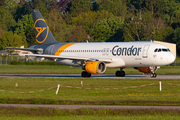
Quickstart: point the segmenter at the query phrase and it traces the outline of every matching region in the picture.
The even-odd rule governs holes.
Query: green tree
[[[83,13],[80,15],[76,17],[72,18],[72,25],[82,26],[80,25],[82,25],[87,32],[88,34],[92,34],[95,28],[102,19],[104,19],[114,17],[114,15],[113,14],[108,12],[108,11],[101,10],[96,12],[95,10],[94,12],[90,11],[87,13]]]
[[[46,18],[47,18],[47,23],[49,27],[55,38],[56,38],[57,34],[68,26],[66,24],[62,17],[62,14],[58,12],[58,9],[54,8],[56,9],[52,9],[49,14],[48,14]]]
[[[2,28],[6,31],[9,30],[13,30],[13,29],[16,24],[15,20],[14,20],[12,15],[9,11],[9,10],[2,7],[0,7],[0,24]]]
[[[133,0],[126,0],[126,5],[127,5],[129,9],[141,9],[141,5],[142,6],[141,4],[143,3],[143,0],[135,0],[137,1]]]
[[[26,39],[26,35],[25,34],[24,29],[21,29],[20,33],[18,34],[21,38],[22,36],[22,46],[23,44],[26,49],[28,46]]]
[[[140,5],[141,7],[142,5],[142,9],[141,10],[151,11],[151,13],[152,13],[154,17],[158,18],[160,17],[164,19],[168,22],[173,23],[171,22],[176,21],[176,16],[180,16],[179,15],[180,2],[176,0],[141,0]]]
[[[130,41],[139,40],[137,41],[144,40],[151,40],[166,41],[166,37],[172,34],[173,30],[170,26],[169,28],[168,25],[165,20],[161,18],[157,18],[153,17],[153,15],[151,11],[147,12],[145,12],[137,14],[137,16],[132,17],[132,19],[126,23],[126,26],[124,30],[124,35],[125,41]],[[166,32],[167,31],[169,32]]]
[[[16,27],[15,32],[15,33],[20,34],[22,30],[22,28],[26,36],[29,32],[30,32],[33,27],[33,23],[32,14],[28,15],[28,14],[24,15],[23,17],[19,22]]]
[[[40,13],[41,11],[42,16],[46,17],[46,16],[48,13],[47,4],[47,0],[32,0],[34,10],[35,9],[39,9]]]
[[[68,35],[67,42],[87,42],[85,41],[89,39],[88,36],[88,35],[82,26],[77,26],[77,28],[71,33],[73,34]]]
[[[121,16],[125,18],[126,14],[127,14],[127,10],[126,1],[124,0],[98,0],[97,3],[99,5],[98,9],[101,10],[105,10],[112,13],[116,16]]]
[[[78,28],[74,25],[70,25],[60,31],[59,32],[55,37],[56,40],[60,42],[65,42],[72,41],[68,39],[70,38],[69,35],[73,34],[73,31]],[[75,42],[78,42],[76,41],[72,40]],[[75,31],[74,33],[76,33]]]
[[[6,7],[9,8],[16,6],[18,4],[19,0],[5,0]]]
[[[5,6],[5,0],[1,0],[0,3],[0,7],[3,6]]]
[[[9,46],[14,47],[19,47],[23,45],[23,38],[15,33],[14,35],[12,31],[7,31],[5,32],[4,33],[1,38],[0,40],[1,42],[1,47],[0,45],[1,49],[4,49],[4,47],[9,47],[7,46],[11,47]]]
[[[143,20],[142,15],[140,12],[139,14],[136,15],[138,16],[133,16],[130,21],[126,22],[124,31],[123,35],[124,33],[124,37],[125,41],[133,41],[137,40],[139,41],[141,40],[143,36],[142,35],[142,29],[144,22],[143,24],[144,20],[143,22],[144,18]]]
[[[174,30],[174,35],[173,40],[175,41],[177,48],[177,52],[180,57],[180,28],[179,27]]]
[[[31,31],[33,28],[33,23],[32,14],[28,15],[27,13],[26,16],[25,14],[21,20],[20,20],[15,29],[15,33],[22,37],[23,43],[25,47],[28,47],[27,41],[29,40],[26,41],[27,38],[28,40],[28,36]]]
[[[62,17],[63,17],[63,18],[66,23],[66,24],[70,25],[72,20],[72,17],[70,13],[64,13]]]
[[[31,46],[36,44],[36,40],[34,28],[30,29],[30,32],[27,33],[26,38],[26,39],[28,46]]]
[[[0,25],[0,37],[2,37],[2,35],[4,32],[4,31]]]
[[[31,14],[31,10],[34,8],[34,4],[30,1],[23,3],[18,5],[17,7],[10,11],[13,11],[11,13],[13,14],[14,18],[18,23],[20,19],[21,20],[22,19],[24,15],[28,14],[29,16]]]
[[[118,38],[114,36],[116,32],[117,34],[117,35],[121,33],[124,26],[124,19],[121,17],[115,17],[111,18],[107,18],[100,21],[98,25],[94,31],[93,37],[94,35],[94,40],[99,42],[103,42],[107,40],[110,41],[122,41],[122,37],[117,36],[120,38]]]
[[[85,0],[73,0],[71,3],[70,8],[70,12],[73,17],[75,17],[85,12],[89,12],[89,11],[93,10],[93,5],[89,2],[91,1]]]
[[[163,1],[162,1],[165,7],[163,10],[163,12],[161,14],[163,13],[163,18],[168,22],[172,23],[177,21],[177,18],[179,22],[180,14],[180,8],[179,10],[180,6],[180,3],[175,0],[165,0]],[[162,9],[162,6],[161,7]]]

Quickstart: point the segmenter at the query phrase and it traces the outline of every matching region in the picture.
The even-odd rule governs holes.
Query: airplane
[[[81,76],[84,77],[91,77],[91,74],[103,74],[106,70],[106,68],[118,68],[121,70],[116,71],[115,75],[118,77],[124,77],[126,72],[122,70],[127,67],[133,67],[141,72],[146,73],[150,73],[151,78],[154,78],[158,75],[154,72],[161,66],[169,65],[175,61],[175,57],[171,51],[163,44],[157,43],[151,41],[143,42],[95,42],[73,43],[59,43],[53,36],[50,30],[41,14],[38,9],[32,9],[32,14],[34,23],[34,27],[37,45],[30,46],[29,48],[22,48],[6,47],[6,49],[14,49],[21,50],[30,51],[34,54],[26,54],[18,53],[21,55],[39,57],[45,58],[61,64],[72,66],[77,66],[82,67],[82,71]]]

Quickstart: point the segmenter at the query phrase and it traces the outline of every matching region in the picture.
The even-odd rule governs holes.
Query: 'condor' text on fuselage
[[[117,56],[133,56],[131,55],[135,56],[139,56],[139,52],[140,53],[142,48],[141,47],[137,47],[139,48],[133,46],[133,44],[131,47],[127,48],[127,47],[122,48],[118,46],[120,45],[117,45],[113,47],[112,51],[112,55]]]

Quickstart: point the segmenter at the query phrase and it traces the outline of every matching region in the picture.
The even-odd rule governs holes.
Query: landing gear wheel
[[[116,71],[115,75],[117,76],[115,77],[120,77],[120,71]]]
[[[84,70],[81,74],[82,77],[91,77],[91,74],[85,71]]]
[[[90,74],[89,72],[87,77],[91,78],[89,77],[91,77],[91,72]]]
[[[116,75],[115,73],[116,77],[124,77],[125,76],[125,72],[123,71],[116,71]]]
[[[153,74],[150,74],[150,77],[153,78]]]
[[[157,76],[157,74],[155,73],[153,73],[149,76],[152,78],[156,78]]]
[[[153,75],[155,79],[157,76],[157,74],[155,73]]]

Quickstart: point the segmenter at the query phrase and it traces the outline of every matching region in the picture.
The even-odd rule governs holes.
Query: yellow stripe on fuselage
[[[62,52],[63,51],[70,46],[75,44],[77,43],[69,43],[67,44],[66,44],[61,47],[56,51],[55,55],[59,56]],[[55,60],[55,58],[51,59],[54,60]]]
[[[62,51],[63,51],[68,47],[76,43],[69,43],[67,44],[66,44],[59,48],[55,54],[56,55],[60,55]]]

